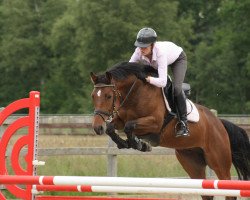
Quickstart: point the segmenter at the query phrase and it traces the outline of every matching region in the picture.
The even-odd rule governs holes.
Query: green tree
[[[90,0],[88,1],[79,1],[77,7],[74,11],[76,14],[77,25],[76,38],[79,38],[80,46],[76,59],[84,78],[84,86],[88,92],[92,89],[92,84],[90,83],[89,74],[90,71],[101,72],[118,62],[125,60],[129,60],[134,50],[134,43],[138,30],[146,26],[152,27],[158,32],[160,40],[171,40],[184,47],[188,52],[191,47],[188,42],[188,38],[192,37],[192,31],[191,27],[193,22],[192,18],[182,17],[178,18],[178,3],[171,1],[162,1],[158,0],[154,1],[147,0],[143,1],[137,0],[126,1],[128,0],[110,1]],[[90,102],[90,94],[83,100],[86,102]],[[91,105],[87,105],[88,108],[92,109]]]
[[[243,1],[239,2],[233,1],[225,1],[217,10],[217,14],[216,18],[219,18],[219,22],[214,30],[213,34],[210,36],[209,40],[205,40],[197,46],[196,52],[195,63],[196,68],[194,71],[196,75],[195,86],[197,93],[197,99],[206,105],[213,108],[218,109],[220,113],[245,113],[249,112],[249,95],[247,91],[249,91],[249,82],[250,78],[247,72],[247,63],[249,51],[250,41],[248,36],[250,31],[249,25],[249,13],[250,5],[249,1]],[[241,20],[243,15],[246,20]]]
[[[66,1],[62,1],[58,2],[54,0],[42,1],[35,1],[31,0],[27,1],[22,1],[15,0],[11,1],[3,1],[0,6],[0,13],[1,17],[0,22],[1,26],[0,51],[0,68],[2,76],[0,82],[1,92],[0,99],[3,106],[14,100],[26,96],[32,90],[40,90],[43,97],[44,93],[44,86],[50,78],[53,58],[52,53],[48,44],[48,35],[50,34],[52,23],[53,25],[55,19],[61,15],[67,7]],[[43,102],[44,97],[41,105],[44,105]]]
[[[7,103],[24,96],[31,90],[40,90],[42,95],[42,111],[53,113],[79,113],[92,111],[90,95],[92,88],[89,76],[90,71],[100,72],[120,61],[129,59],[134,49],[133,44],[138,30],[145,26],[150,26],[155,28],[159,34],[159,38],[163,40],[171,40],[183,46],[188,50],[190,46],[187,39],[192,36],[192,18],[178,17],[178,3],[171,1],[163,1],[157,0],[153,2],[149,0],[144,1],[138,0],[121,0],[117,1],[95,0],[78,1],[64,0],[59,1],[55,0],[40,1],[36,0],[20,1],[14,0],[12,1],[2,1],[0,4],[1,45],[0,50],[1,61],[0,62],[0,70],[4,75],[1,81],[1,88],[0,101]]]
[[[46,112],[55,113],[79,113],[82,102],[78,98],[84,94],[83,87],[83,78],[78,67],[75,62],[75,57],[77,53],[78,46],[77,41],[75,38],[76,32],[76,27],[74,17],[65,13],[61,18],[57,19],[52,28],[48,43],[53,54],[51,65],[50,74],[50,78],[45,85],[44,96],[44,107]]]
[[[2,76],[0,82],[0,97],[1,105],[4,106],[16,99],[24,97],[32,90],[41,90],[42,99],[41,104],[43,113],[87,113],[92,112],[90,94],[93,86],[90,82],[89,71],[101,72],[118,62],[129,59],[134,50],[134,42],[138,29],[147,26],[152,27],[157,31],[159,40],[170,40],[183,47],[188,56],[189,61],[187,79],[192,85],[193,97],[196,102],[200,102],[206,106],[217,109],[222,113],[246,113],[250,111],[249,80],[250,73],[249,36],[249,1],[245,0],[238,2],[234,0],[204,1],[191,1],[178,0],[174,1],[150,0],[119,0],[115,1],[101,0],[86,0],[82,1],[62,0],[29,0],[25,1],[14,0],[10,1],[0,1],[0,71]]]
[[[7,103],[16,99],[20,96],[26,96],[30,90],[36,90],[40,89],[40,83],[44,74],[46,77],[46,71],[41,66],[41,62],[43,58],[41,51],[41,41],[38,28],[38,14],[35,9],[31,5],[29,1],[4,1],[0,7],[1,18],[0,21],[1,26],[0,65],[0,70],[2,75],[0,82],[0,91],[1,89],[0,99],[1,103]]]

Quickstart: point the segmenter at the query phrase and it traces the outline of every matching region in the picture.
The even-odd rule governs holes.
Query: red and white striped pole
[[[250,196],[250,181],[224,180],[213,180],[191,179],[178,179],[156,178],[142,178],[120,177],[92,177],[84,176],[86,177],[70,176],[16,176],[4,175],[0,177],[0,184],[18,184],[41,185],[46,185],[40,188],[40,190],[48,188],[48,184],[52,190],[53,186],[58,186],[72,190],[80,191],[105,192],[124,192],[149,193],[153,192],[160,193],[179,193],[183,191],[186,194],[196,194],[209,195],[207,194],[214,195],[239,196],[246,197]],[[182,188],[181,190],[177,188]],[[205,189],[207,190],[200,190]]]
[[[35,194],[39,193],[39,191],[58,191],[79,192],[83,192],[116,193],[134,193],[141,194],[139,193],[150,194],[162,194],[160,193],[168,194],[172,194],[193,195],[207,195],[224,196],[245,197],[250,197],[250,190],[243,190],[221,189],[208,189],[186,188],[173,188],[151,187],[141,187],[119,186],[101,186],[79,185],[33,185],[33,190],[31,191]]]
[[[178,199],[168,198],[162,198],[138,197],[116,197],[98,196],[36,196],[36,200],[55,200],[53,199],[59,200],[57,199],[64,200],[176,200]]]
[[[159,178],[143,178],[121,177],[96,177],[82,176],[84,177],[76,176],[22,176],[4,175],[0,175],[0,184],[19,184],[24,183],[22,184],[43,185],[87,185],[110,186],[125,186],[134,187],[132,186],[139,187],[160,187],[183,188],[192,188],[215,189],[229,189],[250,190],[250,181],[228,180],[214,180],[192,179],[181,179]]]

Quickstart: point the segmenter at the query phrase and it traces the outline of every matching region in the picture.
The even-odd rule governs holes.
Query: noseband
[[[128,98],[132,91],[135,85],[137,78],[133,83],[125,98],[123,100],[119,107],[116,109],[115,103],[117,99],[117,97],[121,97],[121,94],[119,90],[117,90],[114,84],[102,84],[94,85],[94,88],[97,88],[112,87],[113,89],[114,96],[112,104],[113,111],[112,109],[111,113],[107,111],[98,110],[94,110],[94,115],[99,115],[106,123],[110,123],[113,119],[115,114],[119,114],[118,112],[119,110],[124,104]],[[104,115],[108,117],[108,119],[106,119],[105,120]]]

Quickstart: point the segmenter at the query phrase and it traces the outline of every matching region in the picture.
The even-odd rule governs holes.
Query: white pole
[[[204,180],[195,179],[197,180],[185,179],[177,179],[155,178],[140,178],[118,177],[79,177],[69,176],[71,177],[63,176],[55,176],[53,180],[54,185],[88,185],[109,186],[128,186],[135,187],[133,186],[144,187],[173,187],[173,188],[177,187],[196,188],[202,188],[202,181]]]
[[[209,189],[202,189],[182,188],[164,188],[136,187],[132,187],[114,186],[92,186],[92,192],[107,192],[126,193],[144,193],[150,194],[148,193],[155,194],[163,193],[166,194],[173,194],[192,195],[199,195],[218,196],[228,196],[241,197],[240,190],[229,190]]]
[[[160,194],[158,193],[171,194],[187,194],[198,195],[219,196],[229,196],[246,197],[250,197],[250,190],[239,190],[217,189],[212,189],[178,188],[172,188],[150,187],[138,187],[116,186],[94,186],[80,185],[70,186],[64,185],[66,186],[48,185],[33,185],[32,193],[38,194],[41,191],[64,191],[85,192],[91,192],[118,193],[144,193],[144,194],[148,193],[155,194],[153,193]]]

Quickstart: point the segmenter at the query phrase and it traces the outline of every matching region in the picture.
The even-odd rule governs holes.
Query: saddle
[[[176,113],[176,108],[174,98],[174,89],[172,81],[170,76],[168,76],[167,85],[163,88],[163,92],[168,103],[170,108],[171,112]],[[187,83],[183,83],[182,85],[182,89],[186,97],[189,97],[191,94],[191,88],[190,84]]]
[[[162,88],[163,95],[165,96],[164,98],[166,107],[168,110],[169,111],[167,116],[164,117],[164,121],[162,127],[162,129],[174,118],[177,116],[177,112],[175,103],[174,98],[174,90],[172,81],[170,77],[168,75],[168,79],[167,84],[165,88]],[[199,114],[198,110],[192,101],[187,98],[186,98],[187,114],[187,120],[191,122],[198,122],[199,120]],[[186,97],[187,97],[189,97],[191,93],[191,89],[190,84],[186,83],[183,83],[182,86],[183,91]]]

